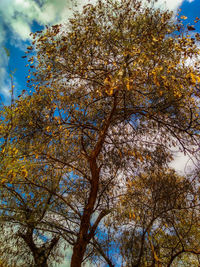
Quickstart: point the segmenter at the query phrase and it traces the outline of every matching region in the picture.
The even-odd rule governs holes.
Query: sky
[[[43,29],[45,25],[54,25],[52,24],[67,22],[68,18],[72,16],[73,10],[81,9],[84,4],[90,3],[95,0],[78,0],[77,5],[69,0],[0,0],[0,97],[2,102],[9,105],[10,99],[10,88],[11,90],[10,72],[15,70],[14,77],[15,93],[15,97],[17,97],[23,89],[26,89],[26,83],[27,71],[25,66],[27,63],[22,57],[27,46],[30,45],[31,40],[30,33]],[[157,5],[164,8],[167,8],[175,12],[181,7],[181,13],[188,17],[187,23],[192,23],[196,17],[200,16],[200,0],[158,0]],[[176,168],[180,172],[184,170],[185,163],[188,163],[188,158],[183,156],[182,154],[178,154],[172,166]],[[9,50],[10,56],[8,57],[5,51],[5,47]],[[63,266],[67,267],[66,262]]]

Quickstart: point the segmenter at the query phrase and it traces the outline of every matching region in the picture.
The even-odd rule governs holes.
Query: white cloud
[[[178,152],[174,154],[174,160],[171,162],[170,167],[174,168],[178,173],[182,174],[189,173],[194,167],[194,163],[192,158],[187,155],[182,154],[184,153]]]
[[[0,45],[0,91],[3,95],[6,101],[8,97],[9,99],[10,93],[9,89],[10,91],[8,80],[9,80],[9,76],[6,70],[6,66],[8,65],[8,56],[7,58],[6,53],[3,46],[3,42],[1,42]]]
[[[31,31],[30,25],[29,27],[28,23],[25,23],[21,20],[16,20],[14,24],[13,25],[13,30],[15,33],[16,34],[21,37],[21,40],[27,40],[29,37],[29,35]]]
[[[183,1],[184,0],[158,0],[158,3],[156,3],[160,6],[163,6],[170,10],[176,11],[177,9],[178,8],[179,8]]]
[[[6,97],[9,98],[10,96],[10,87],[5,85],[4,85],[1,90],[2,94]]]
[[[4,67],[0,67],[0,84],[2,84],[4,80],[6,75],[6,71]],[[6,66],[7,64],[7,58],[5,54],[5,52],[2,48],[0,51],[0,55],[1,59],[5,64]]]
[[[29,7],[30,6],[30,2],[26,0],[15,0],[15,3],[18,5],[20,5],[24,7],[25,8]]]

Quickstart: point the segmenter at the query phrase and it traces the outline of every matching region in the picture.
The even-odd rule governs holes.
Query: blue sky
[[[79,0],[77,7],[68,0],[0,0],[0,97],[5,104],[9,104],[10,100],[10,90],[11,88],[9,72],[9,68],[12,70],[17,69],[14,75],[15,97],[17,97],[23,89],[26,89],[26,82],[27,70],[25,66],[27,63],[25,59],[22,59],[24,52],[31,41],[30,32],[34,32],[38,30],[43,29],[44,25],[52,25],[56,23],[61,23],[66,22],[68,18],[72,15],[72,10],[79,8],[85,4],[93,2],[95,0]],[[182,9],[181,13],[188,17],[187,23],[193,24],[194,18],[200,16],[200,0],[158,0],[157,5],[167,8],[176,12],[180,8]],[[184,165],[187,160],[181,154],[179,160],[178,158],[179,165]],[[6,57],[5,46],[10,52],[10,58]],[[63,266],[67,267],[66,262]]]

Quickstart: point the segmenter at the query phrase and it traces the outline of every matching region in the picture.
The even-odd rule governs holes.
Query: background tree
[[[130,178],[127,184],[127,193],[121,201],[117,215],[118,220],[114,219],[115,222],[121,222],[120,229],[124,229],[123,234],[119,234],[119,241],[122,255],[125,260],[127,266],[173,266],[173,263],[178,263],[183,254],[188,254],[199,255],[200,251],[199,232],[199,211],[200,205],[198,197],[198,189],[194,181],[190,179],[192,177],[182,177],[176,174],[173,170],[168,169],[159,169],[154,166],[154,169],[140,173],[138,177]],[[191,264],[195,257],[191,257],[190,265]]]
[[[26,169],[22,169],[21,173],[15,169],[11,168],[8,175],[0,185],[0,195],[1,199],[0,208],[0,225],[1,229],[0,240],[0,250],[1,258],[6,260],[10,266],[14,264],[18,266],[49,266],[53,263],[62,261],[63,257],[62,252],[60,248],[61,244],[61,235],[58,229],[54,230],[54,224],[50,223],[53,219],[52,210],[56,210],[55,206],[56,200],[55,201],[56,188],[55,175],[53,176],[53,184],[51,180],[52,177],[48,177],[48,182],[44,174],[44,170],[35,166],[30,168],[26,165]],[[43,190],[41,186],[36,186],[30,182],[31,180],[40,184],[47,182],[49,191]],[[13,176],[15,177],[13,182]]]
[[[37,50],[36,55],[29,55],[30,69],[30,74],[27,81],[30,87],[30,91],[16,101],[14,109],[10,111],[14,116],[11,134],[12,138],[12,145],[18,147],[23,156],[44,166],[53,166],[54,170],[62,168],[65,191],[63,215],[66,220],[67,229],[66,235],[73,247],[71,266],[79,267],[88,254],[91,242],[98,230],[100,223],[105,216],[111,212],[124,188],[126,180],[145,164],[150,165],[156,150],[161,150],[167,152],[170,146],[177,146],[183,151],[193,150],[199,141],[199,83],[200,79],[198,65],[198,49],[195,40],[191,39],[181,23],[175,24],[172,19],[173,14],[168,11],[164,12],[148,5],[142,5],[140,1],[125,0],[120,2],[104,1],[99,0],[96,5],[88,5],[84,7],[82,13],[76,13],[66,26],[56,25],[42,32],[33,35],[33,44]],[[188,59],[195,60],[195,65],[188,66]],[[29,46],[27,51],[32,52],[34,46]]]
[[[62,260],[62,254],[59,248],[61,241],[61,236],[59,231],[54,231],[53,226],[51,223],[52,217],[52,210],[56,202],[55,198],[60,174],[58,170],[54,174],[51,166],[42,166],[33,161],[28,161],[13,142],[12,130],[14,117],[13,111],[14,107],[14,101],[10,107],[1,106],[1,118],[0,135],[1,139],[0,164],[1,168],[0,175],[1,179],[0,188],[0,226],[1,230],[0,239],[0,249],[1,259],[6,262],[9,266],[47,266],[53,262]],[[42,190],[42,184],[46,181],[46,188]]]

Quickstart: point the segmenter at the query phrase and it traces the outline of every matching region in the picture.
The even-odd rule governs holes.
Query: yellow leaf
[[[140,154],[139,157],[139,158],[141,162],[143,162],[143,158]]]
[[[186,20],[188,18],[185,16],[181,16],[181,20],[182,19]]]
[[[14,171],[10,170],[9,169],[8,176],[12,174],[13,172]]]
[[[130,90],[130,84],[129,81],[126,85],[127,89]]]
[[[110,79],[107,77],[104,81],[105,86],[106,85],[110,84]]]

